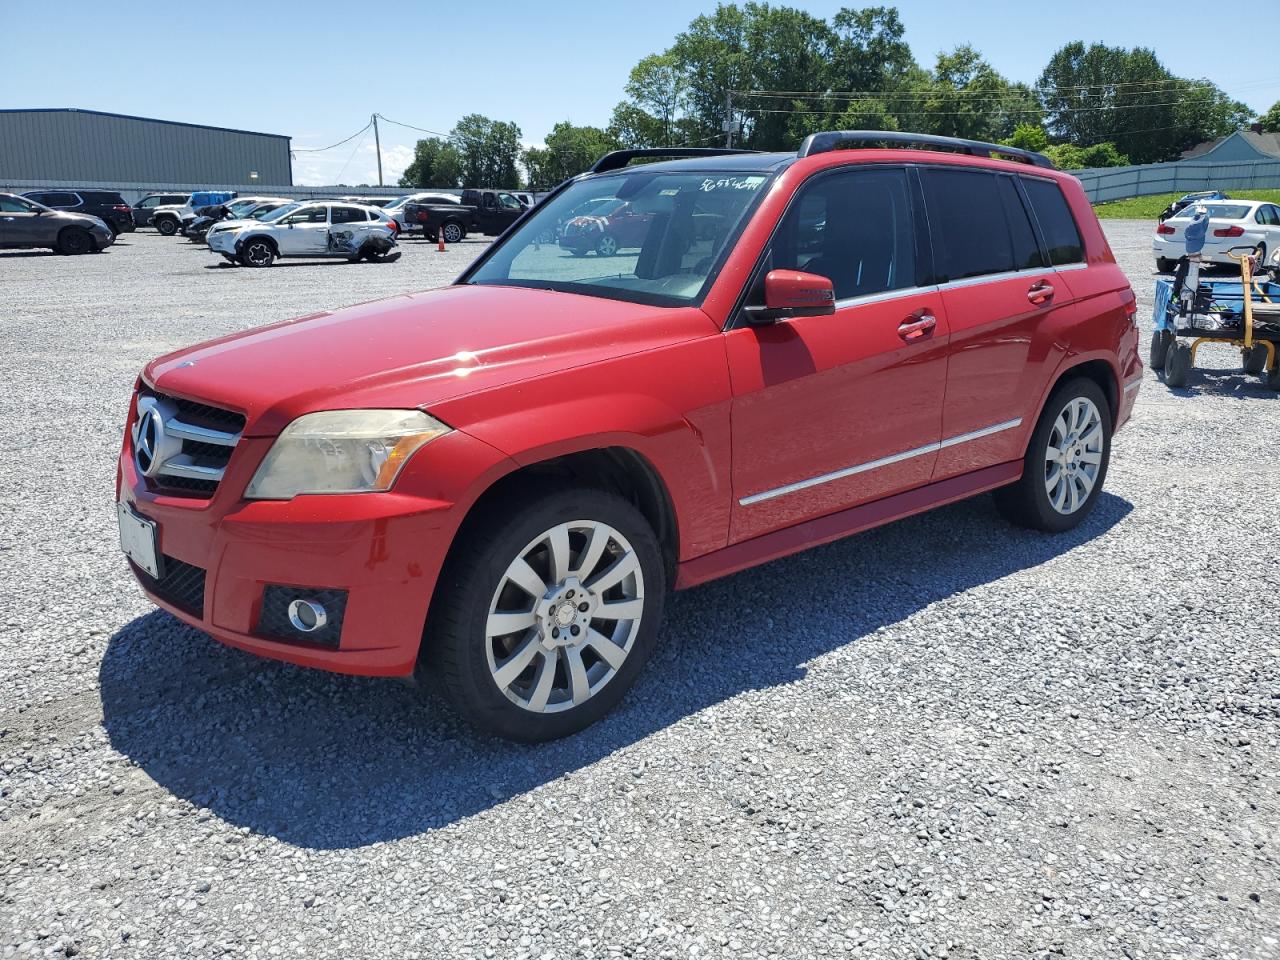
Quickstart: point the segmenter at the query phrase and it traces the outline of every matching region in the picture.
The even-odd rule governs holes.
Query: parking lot
[[[156,354],[235,330],[448,282],[485,244],[467,240],[443,253],[415,238],[395,264],[287,261],[266,270],[235,269],[195,244],[141,230],[96,257],[0,252],[0,405],[4,417],[0,580],[0,956],[129,957],[953,957],[1280,958],[1280,501],[1280,399],[1239,371],[1239,355],[1207,348],[1187,389],[1172,391],[1148,370],[1132,423],[1117,435],[1106,492],[1085,524],[1056,538],[1007,526],[985,496],[672,596],[657,654],[619,710],[575,738],[530,748],[479,737],[409,681],[337,677],[261,660],[220,646],[143,599],[117,548],[113,495],[115,460],[134,376]],[[1104,228],[1138,295],[1145,339],[1152,308],[1151,223],[1108,220]]]

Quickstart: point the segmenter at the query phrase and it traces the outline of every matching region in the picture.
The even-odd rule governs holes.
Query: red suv
[[[991,490],[1012,521],[1053,533],[1075,526],[1093,509],[1106,476],[1112,433],[1128,419],[1141,378],[1134,298],[1078,182],[1035,154],[977,142],[878,132],[814,134],[793,155],[689,150],[612,153],[537,206],[449,287],[251,330],[158,358],[139,377],[119,462],[118,511],[122,544],[148,596],[182,620],[243,651],[352,674],[406,675],[420,665],[464,716],[501,736],[535,742],[576,732],[616,705],[652,653],[668,589],[686,587],[946,503]],[[590,200],[622,201],[651,211],[633,252],[582,259],[543,238]],[[655,153],[683,159],[627,165]]]

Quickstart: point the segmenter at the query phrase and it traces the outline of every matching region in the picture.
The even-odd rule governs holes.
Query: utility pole
[[[372,116],[372,120],[375,136],[375,143],[377,156],[379,188],[383,186],[383,175],[382,162],[378,124],[378,114],[375,112]]]
[[[732,115],[732,91],[727,88],[725,97],[726,105],[726,111],[724,124],[724,128],[726,136],[725,148],[732,148],[733,144],[733,139],[734,127]]]

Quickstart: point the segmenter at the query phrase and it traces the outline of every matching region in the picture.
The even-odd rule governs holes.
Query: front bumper
[[[226,230],[206,233],[206,241],[209,249],[215,252],[231,255],[235,254],[235,241],[236,231]]]
[[[119,460],[117,498],[140,516],[157,524],[158,550],[171,570],[185,579],[180,596],[130,564],[146,595],[160,607],[227,645],[265,657],[341,673],[368,675],[406,675],[414,670],[430,600],[451,542],[471,501],[471,485],[490,471],[500,476],[505,458],[492,447],[456,431],[418,451],[391,492],[351,495],[301,496],[289,501],[245,501],[239,496],[273,441],[267,438],[241,438],[218,490],[208,500],[158,492],[136,469],[128,430]],[[269,587],[296,588],[301,597],[326,591],[346,594],[341,630],[334,646],[273,638],[266,596]],[[191,577],[203,580],[191,590]]]

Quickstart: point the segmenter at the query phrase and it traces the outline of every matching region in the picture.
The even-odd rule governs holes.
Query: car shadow
[[[0,251],[0,259],[13,259],[37,257],[45,257],[64,256],[58,251],[47,249],[29,249],[25,250],[6,250]]]
[[[1171,387],[1165,382],[1163,372],[1158,375],[1159,383],[1174,396],[1191,397],[1202,395],[1242,400],[1276,400],[1278,392],[1269,388],[1263,376],[1245,373],[1243,369],[1215,368],[1192,368],[1188,375],[1187,384],[1182,387]]]
[[[352,848],[438,829],[581,769],[664,728],[742,692],[794,682],[806,676],[808,660],[857,642],[883,626],[900,622],[928,605],[1062,555],[1108,532],[1131,512],[1131,503],[1104,492],[1090,517],[1072,532],[1050,536],[1009,527],[984,496],[793,556],[671,597],[658,648],[634,689],[611,715],[577,736],[539,746],[516,745],[478,735],[410,681],[339,676],[259,659],[223,646],[165,613],[153,612],[126,624],[111,638],[99,672],[104,724],[112,745],[170,793],[203,806],[231,824],[299,846],[320,849]]]

